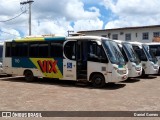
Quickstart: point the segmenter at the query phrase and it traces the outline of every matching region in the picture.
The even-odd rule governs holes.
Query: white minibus
[[[157,74],[159,69],[158,63],[156,58],[150,54],[149,50],[149,46],[147,44],[138,42],[129,42],[132,44],[133,48],[139,57],[141,61],[143,70],[142,71],[142,75],[146,75],[145,76],[152,74]]]
[[[114,83],[128,79],[128,71],[126,63],[120,50],[115,42],[107,38],[92,36],[83,36],[67,37],[52,35],[53,36],[29,37],[20,39],[16,39],[11,41],[6,41],[4,44],[3,60],[3,65],[4,71],[8,74],[17,75],[19,76],[24,75],[27,81],[32,81],[36,77],[43,77],[60,79],[65,80],[85,81],[90,82],[96,87],[103,87],[106,83],[110,83],[110,82]]]
[[[118,44],[123,55],[127,63],[127,66],[129,71],[128,76],[129,78],[134,77],[136,77],[141,76],[142,72],[142,67],[141,62],[138,56],[134,50],[133,49],[132,45],[128,42],[123,41],[119,40],[115,40]]]

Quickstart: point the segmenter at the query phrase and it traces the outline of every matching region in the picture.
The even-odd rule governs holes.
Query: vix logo
[[[45,73],[51,73],[52,72],[57,73],[56,64],[57,66],[57,61],[47,60],[48,61],[44,60],[44,61],[39,60],[37,61],[39,65],[42,72]]]

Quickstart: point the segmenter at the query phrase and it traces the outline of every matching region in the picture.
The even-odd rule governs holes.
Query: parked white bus
[[[4,74],[4,72],[2,66],[2,60],[3,48],[3,44],[5,43],[1,42],[0,43],[0,75],[3,74]]]
[[[2,64],[2,60],[3,48],[3,44],[5,43],[1,42],[0,43],[0,61]]]
[[[132,45],[128,42],[123,41],[119,40],[113,40],[117,42],[124,57],[127,63],[128,71],[129,69],[128,76],[129,78],[134,77],[136,77],[141,76],[142,72],[142,67],[141,62],[138,56],[134,50],[133,49]]]
[[[158,61],[159,67],[160,65],[160,42],[153,42],[151,43],[147,43],[148,46],[149,44],[149,49],[151,53],[155,56],[156,56],[156,57]],[[160,70],[159,68],[159,72],[160,74]]]
[[[3,60],[4,60],[3,64],[4,71],[8,74],[18,75],[19,76],[24,75],[27,81],[32,81],[36,77],[41,77],[56,78],[66,80],[72,80],[79,81],[84,80],[92,83],[96,87],[101,87],[110,82],[114,83],[117,82],[126,80],[128,77],[128,70],[126,66],[126,63],[120,50],[115,42],[106,38],[93,36],[86,36],[64,37],[49,36],[47,37],[44,36],[40,37],[32,37],[14,40],[12,41],[6,41],[4,44]]]
[[[132,44],[133,48],[138,55],[142,63],[142,69],[143,67],[142,74],[143,75],[157,74],[159,69],[158,63],[156,58],[150,54],[149,50],[149,46],[146,44],[138,42],[129,42]]]

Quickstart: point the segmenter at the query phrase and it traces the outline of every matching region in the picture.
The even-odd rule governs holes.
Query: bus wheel
[[[141,77],[148,77],[150,75],[145,74],[145,72],[143,68]]]
[[[30,82],[34,80],[34,77],[32,71],[28,70],[27,69],[24,73],[25,79],[27,82]]]
[[[95,74],[92,78],[91,82],[92,82],[93,87],[99,88],[104,87],[105,83],[105,79],[103,75],[99,74]]]

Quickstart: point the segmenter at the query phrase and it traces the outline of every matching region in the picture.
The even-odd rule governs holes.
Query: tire
[[[100,88],[104,87],[105,83],[105,79],[103,75],[99,74],[95,74],[92,78],[91,82],[92,82],[93,87],[98,88]]]
[[[24,72],[25,79],[27,82],[31,82],[35,79],[34,78],[32,71],[28,70]]]
[[[149,76],[147,73],[146,75],[144,70],[143,68],[141,77],[144,78]]]

